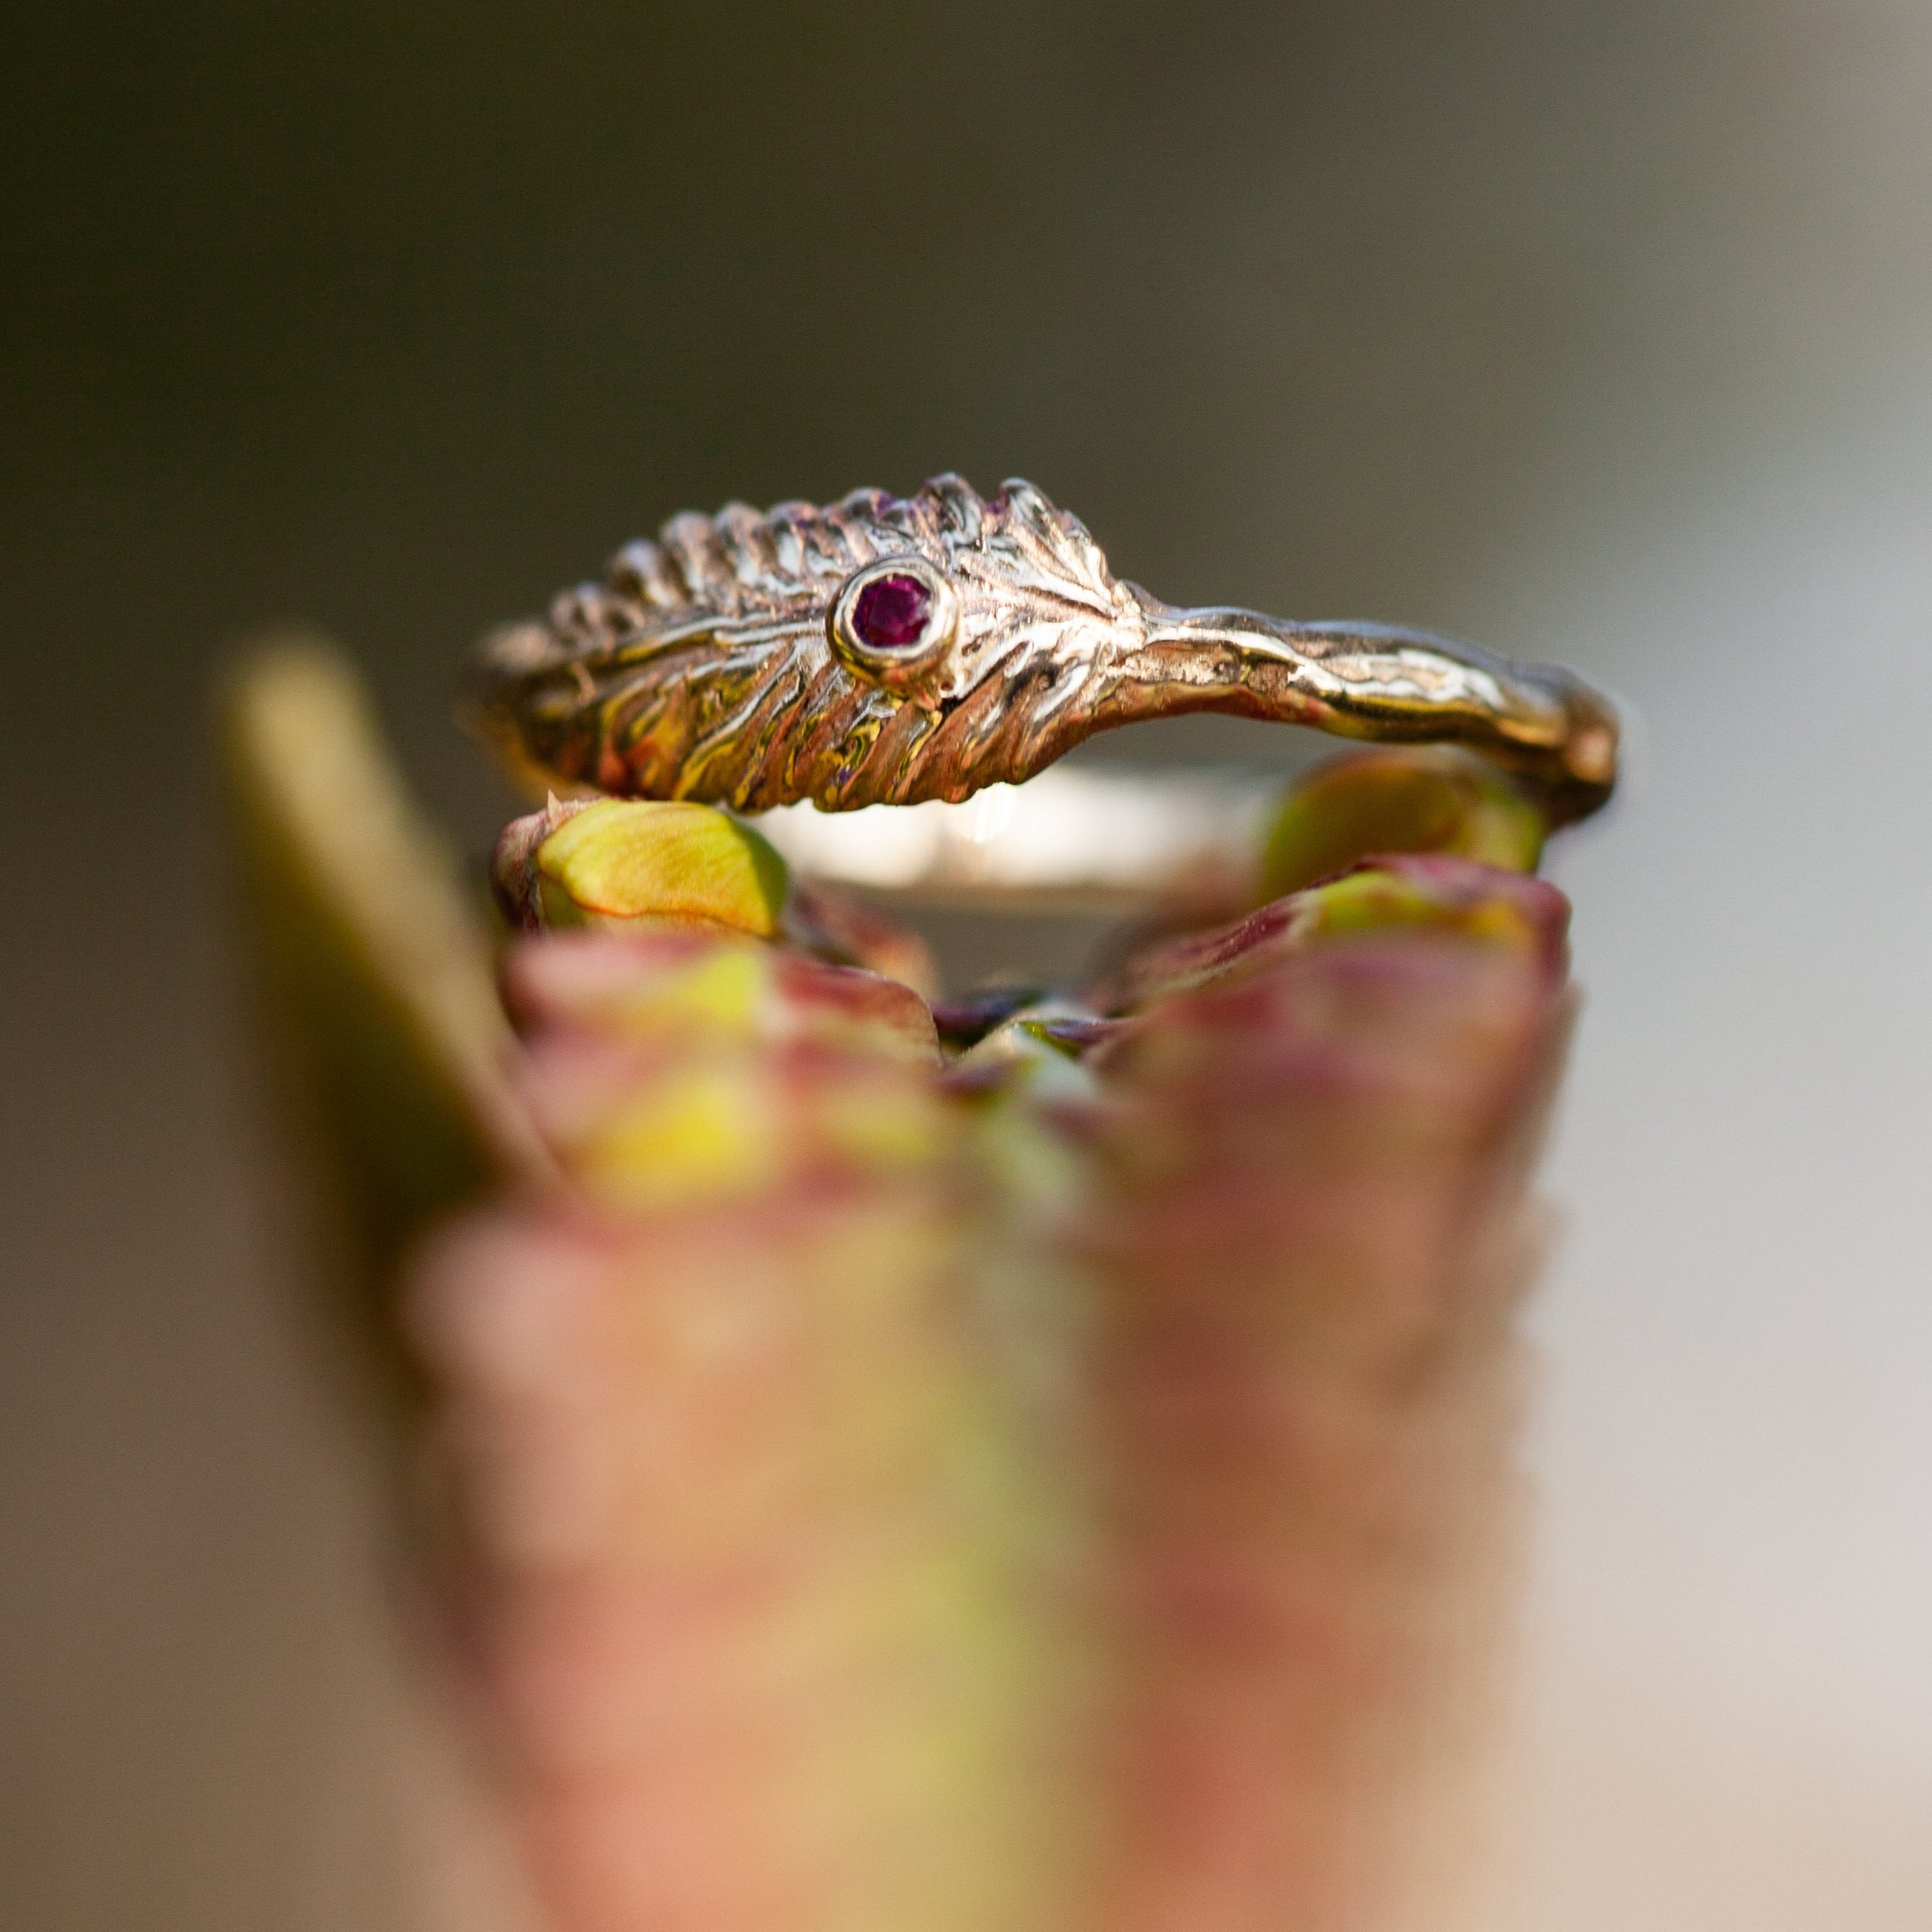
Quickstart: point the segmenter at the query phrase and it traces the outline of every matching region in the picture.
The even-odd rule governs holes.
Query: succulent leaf
[[[1390,935],[1413,928],[1522,951],[1535,959],[1547,977],[1561,973],[1568,923],[1568,903],[1556,889],[1532,878],[1452,856],[1394,854],[1269,904],[1238,921],[1151,944],[1114,972],[1088,997],[1098,1011],[1117,1013],[1136,1010],[1164,998],[1264,968],[1280,957],[1337,938]]]
[[[1100,1188],[1088,1238],[1104,1286],[1091,1382],[1100,1420],[1106,1600],[1120,1654],[1107,1763],[1114,1806],[1095,1922],[1125,1932],[1289,1924],[1328,1931],[1480,1924],[1480,1832],[1497,1654],[1521,1517],[1514,1442],[1526,1363],[1508,1316],[1526,1282],[1537,1225],[1522,1206],[1522,1178],[1563,1034],[1566,1004],[1534,946],[1468,945],[1411,926],[1378,944],[1277,950],[1235,972],[1163,995],[1093,1053],[1106,1102],[1094,1117]]]
[[[1534,872],[1549,827],[1547,814],[1496,766],[1459,746],[1396,747],[1354,753],[1325,764],[1298,784],[1284,801],[1264,838],[1258,898],[1276,899],[1349,869],[1372,856],[1396,853],[1440,853],[1520,872]]]
[[[552,1161],[515,1096],[507,1071],[514,1044],[494,993],[484,945],[440,842],[423,824],[393,770],[358,676],[336,652],[309,639],[266,644],[236,665],[224,693],[220,743],[229,829],[236,855],[240,919],[260,982],[272,1060],[324,1186],[325,1234],[389,1362],[388,1278],[401,1252],[436,1218],[494,1187],[554,1179]]]
[[[537,904],[543,925],[554,930],[591,924],[706,922],[770,938],[779,931],[789,882],[784,861],[763,837],[745,824],[710,807],[672,802],[603,799],[565,816],[538,844],[532,856]]]

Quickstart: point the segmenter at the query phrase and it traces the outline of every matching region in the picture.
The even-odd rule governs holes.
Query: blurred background
[[[205,722],[213,668],[252,628],[296,618],[338,634],[368,666],[416,778],[472,848],[508,808],[448,709],[467,645],[678,508],[1022,472],[1083,515],[1120,570],[1172,599],[1416,622],[1586,670],[1635,708],[1635,772],[1618,811],[1561,850],[1587,1004],[1549,1176],[1564,1232],[1538,1318],[1549,1363],[1534,1442],[1545,1511],[1522,1684],[1510,1890],[1522,1932],[1932,1924],[1932,896],[1927,784],[1932,629],[1932,12],[1910,0],[1520,4],[651,8],[76,3],[14,16],[0,134],[4,780],[16,848],[4,896],[4,1295],[0,1295],[0,1920],[26,1929],[416,1928],[436,1922],[416,1856],[418,1742],[371,1478],[283,1264],[249,1150],[256,1125],[210,808]],[[1252,732],[1204,722],[1156,752],[1252,756]]]

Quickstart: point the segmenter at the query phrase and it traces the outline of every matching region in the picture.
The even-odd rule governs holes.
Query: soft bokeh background
[[[423,786],[473,842],[503,806],[446,711],[464,646],[677,507],[1022,472],[1083,514],[1122,570],[1171,597],[1414,620],[1586,668],[1634,703],[1643,727],[1627,801],[1561,857],[1589,1001],[1551,1172],[1568,1232],[1540,1319],[1551,1362],[1537,1443],[1547,1505],[1526,1677],[1513,1890],[1526,1932],[1922,1928],[1932,1921],[1932,1112],[1927,729],[1932,699],[1932,14],[1909,0],[1472,5],[622,7],[74,4],[15,18],[0,139],[6,824],[4,1298],[0,1300],[0,1919],[34,1930],[418,1928],[434,1916],[414,1874],[413,1744],[371,1487],[260,1204],[203,749],[211,667],[238,635],[288,616],[332,628],[364,659]],[[1191,748],[1254,748],[1204,725]]]

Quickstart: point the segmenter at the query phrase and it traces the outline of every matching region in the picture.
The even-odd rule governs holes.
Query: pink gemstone
[[[860,642],[871,649],[902,649],[918,643],[925,631],[931,614],[932,596],[926,585],[916,576],[894,572],[880,575],[866,584],[857,597],[852,612],[853,631]]]

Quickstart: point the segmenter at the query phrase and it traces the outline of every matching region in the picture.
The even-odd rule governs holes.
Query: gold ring
[[[1237,608],[1178,608],[1116,577],[1083,525],[1022,480],[984,500],[957,476],[940,476],[905,499],[867,490],[825,508],[787,502],[765,513],[733,502],[711,518],[688,512],[616,554],[602,580],[561,594],[546,620],[508,626],[485,640],[476,693],[480,722],[514,770],[552,788],[711,802],[750,814],[806,806],[823,813],[968,800],[988,788],[1022,786],[1094,733],[1147,719],[1210,711],[1308,726],[1359,740],[1462,742],[1511,771],[1557,825],[1586,817],[1607,800],[1616,779],[1618,727],[1608,700],[1565,670],[1525,666],[1436,635],[1360,622],[1286,622]],[[854,840],[818,830],[819,870],[851,874]],[[1048,827],[1049,795],[1036,788],[1006,808]],[[1217,808],[1174,793],[1169,809],[1207,822]],[[1184,865],[1190,841],[1178,821],[1167,859]]]

